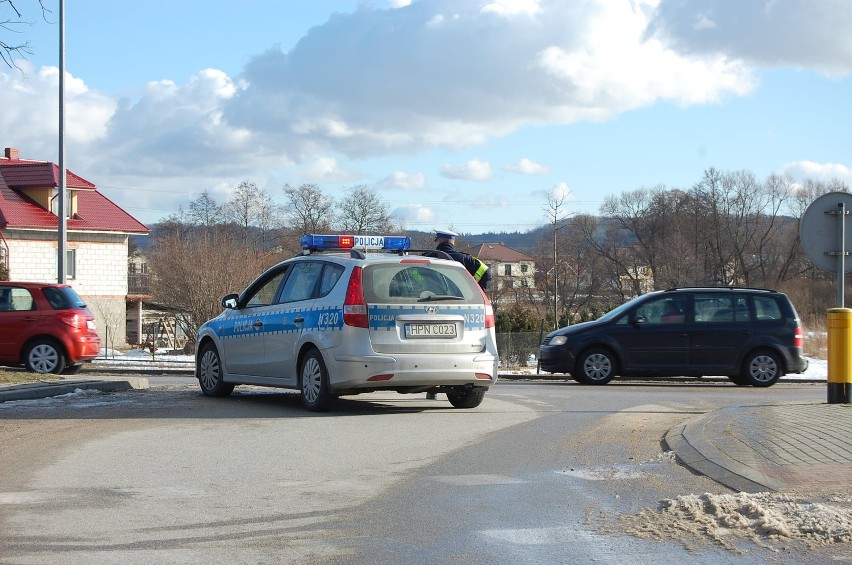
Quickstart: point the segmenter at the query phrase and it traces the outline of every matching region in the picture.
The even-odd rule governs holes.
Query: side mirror
[[[636,316],[636,317],[633,322],[635,326],[639,326],[644,324],[648,321],[647,320],[645,316]]]
[[[237,307],[237,303],[239,296],[236,294],[230,294],[225,296],[222,300],[222,304],[223,308],[230,309],[234,309]]]

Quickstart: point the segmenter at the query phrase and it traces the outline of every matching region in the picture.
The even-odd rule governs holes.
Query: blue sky
[[[747,169],[761,179],[773,174],[789,175],[794,181],[839,179],[852,187],[852,2],[837,0],[391,0],[276,0],[76,0],[66,2],[67,165],[144,223],[155,223],[208,191],[221,203],[242,180],[253,182],[283,204],[283,184],[317,183],[330,197],[344,198],[348,186],[365,185],[376,190],[405,227],[413,229],[451,228],[461,232],[529,230],[546,222],[547,194],[566,194],[567,213],[597,213],[605,197],[644,187],[690,188],[710,166],[727,171]],[[16,36],[0,28],[3,40],[28,40],[33,52],[14,69],[0,66],[0,147],[18,147],[21,157],[57,161],[57,98],[58,26],[42,21],[36,0],[15,0],[27,23]],[[58,0],[45,0],[51,22],[58,21]]]

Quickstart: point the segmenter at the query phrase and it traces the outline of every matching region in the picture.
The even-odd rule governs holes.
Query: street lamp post
[[[554,294],[553,298],[554,316],[554,329],[559,329],[558,304],[558,265],[557,242],[557,231],[567,226],[565,225],[567,224],[557,227],[554,221],[553,236],[553,259],[554,281]]]

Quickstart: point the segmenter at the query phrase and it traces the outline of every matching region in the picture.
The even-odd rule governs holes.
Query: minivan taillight
[[[794,341],[793,346],[799,348],[803,347],[803,331],[801,327],[797,325],[794,335]]]
[[[367,305],[364,298],[362,280],[362,267],[355,267],[352,272],[349,281],[344,301],[343,312],[343,320],[346,325],[355,327],[368,328],[368,322]]]

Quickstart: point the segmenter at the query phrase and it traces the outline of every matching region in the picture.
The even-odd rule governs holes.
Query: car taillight
[[[350,277],[345,297],[343,309],[343,320],[346,325],[355,327],[368,328],[368,322],[367,305],[364,298],[362,280],[362,267],[355,267]]]
[[[794,347],[799,347],[799,348],[803,347],[803,331],[801,327],[797,326],[795,331],[794,338]]]
[[[480,287],[478,287],[483,298],[485,306],[485,327],[486,329],[495,327],[495,317],[493,307],[487,295],[484,290]]]
[[[71,327],[78,330],[87,328],[87,317],[78,313],[70,312],[63,312],[58,315],[58,319],[62,322]]]

